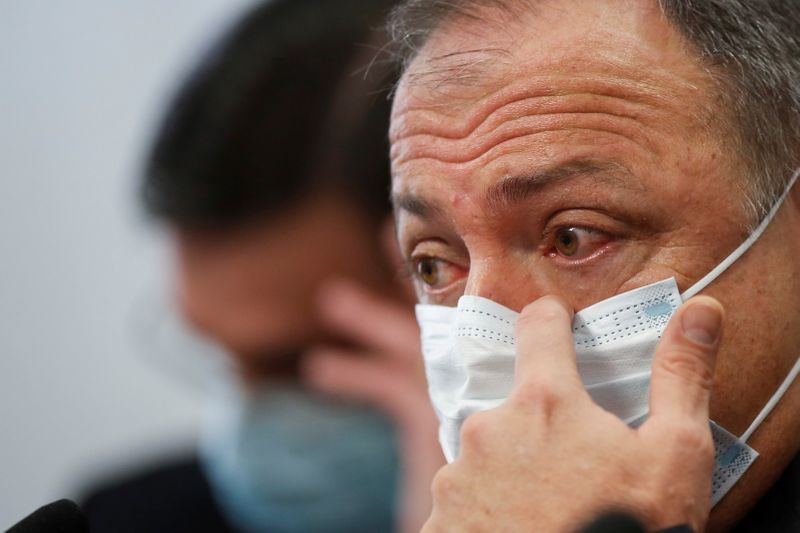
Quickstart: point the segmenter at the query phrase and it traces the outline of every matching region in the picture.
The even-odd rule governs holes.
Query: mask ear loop
[[[775,217],[782,206],[785,199],[788,195],[800,175],[800,167],[795,172],[789,181],[784,191],[774,204],[768,214],[746,240],[739,246],[725,259],[701,279],[681,294],[682,301],[685,301],[694,296],[699,292],[704,289],[749,250],[749,249],[761,236]]]
[[[782,398],[789,388],[800,372],[800,358],[798,358],[793,367],[789,372],[783,382],[753,421],[747,430],[741,435],[740,440],[746,442],[759,426],[765,420]]]
[[[685,301],[692,297],[705,288],[741,257],[761,236],[775,217],[798,179],[800,172],[800,168],[795,171],[784,191],[772,207],[767,215],[749,237],[718,265],[681,295],[682,300]],[[780,386],[739,439],[743,443],[747,441],[769,415],[785,394],[800,372],[800,356]]]

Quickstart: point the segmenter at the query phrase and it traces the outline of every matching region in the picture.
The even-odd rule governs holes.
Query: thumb
[[[709,403],[715,365],[724,317],[724,309],[718,301],[708,296],[698,296],[687,301],[677,312],[670,322],[655,353],[653,361],[650,395],[650,417],[689,418],[707,426],[709,414]]]

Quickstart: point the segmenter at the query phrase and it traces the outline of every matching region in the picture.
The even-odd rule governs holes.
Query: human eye
[[[562,226],[553,230],[551,240],[548,246],[548,256],[566,261],[577,262],[584,260],[590,260],[594,257],[602,254],[613,240],[612,236],[602,231],[588,227],[572,226]]]
[[[463,278],[465,275],[462,268],[451,262],[438,257],[422,255],[410,258],[410,267],[411,273],[418,286],[426,292],[432,293],[445,291]]]

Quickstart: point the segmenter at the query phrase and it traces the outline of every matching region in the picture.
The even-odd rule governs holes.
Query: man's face
[[[349,202],[329,194],[306,201],[281,216],[217,231],[176,231],[177,271],[177,297],[183,315],[200,331],[220,344],[239,366],[246,378],[256,379],[295,374],[298,355],[316,343],[337,342],[335,334],[327,330],[316,317],[315,305],[318,289],[329,279],[342,277],[354,279],[373,287],[383,284],[385,273],[384,263],[375,257],[377,233]]]
[[[654,2],[608,1],[541,1],[526,15],[503,16],[487,8],[481,20],[447,20],[433,35],[407,70],[398,89],[392,121],[393,189],[401,248],[415,273],[419,300],[454,306],[462,293],[484,296],[516,310],[546,294],[560,294],[579,309],[619,293],[674,276],[683,291],[697,281],[745,239],[747,222],[742,191],[747,176],[737,160],[733,137],[725,134],[729,118],[719,111],[714,89],[703,67],[664,18]],[[720,299],[727,308],[726,336],[718,363],[712,417],[732,432],[741,433],[775,390],[798,355],[800,324],[800,219],[795,198],[789,201],[766,234],[747,255],[704,292]],[[767,458],[749,478],[751,490],[732,492],[719,509],[745,507],[768,483],[776,467],[800,448],[800,427],[787,413],[800,411],[798,391],[783,403],[783,427],[779,411],[751,442]]]

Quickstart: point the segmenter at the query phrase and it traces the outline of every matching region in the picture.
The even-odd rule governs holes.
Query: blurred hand
[[[320,317],[327,326],[360,347],[354,350],[319,347],[309,353],[304,364],[304,374],[310,386],[322,392],[365,401],[384,411],[394,422],[397,429],[403,470],[401,511],[399,530],[405,532],[418,532],[431,512],[430,484],[435,473],[445,463],[438,439],[438,422],[429,399],[419,341],[419,330],[413,314],[396,302],[378,296],[351,282],[339,281],[322,288],[319,299]]]
[[[650,397],[650,417],[636,430],[594,404],[582,384],[576,366],[571,332],[572,310],[557,297],[545,297],[524,308],[517,325],[517,359],[515,387],[509,398],[498,408],[473,415],[463,425],[459,459],[439,471],[433,484],[434,510],[423,531],[427,533],[447,531],[573,531],[607,509],[628,510],[653,530],[687,523],[696,531],[702,531],[709,514],[713,449],[708,420],[709,398],[723,312],[719,303],[708,297],[696,297],[680,308],[666,330],[654,358]]]

